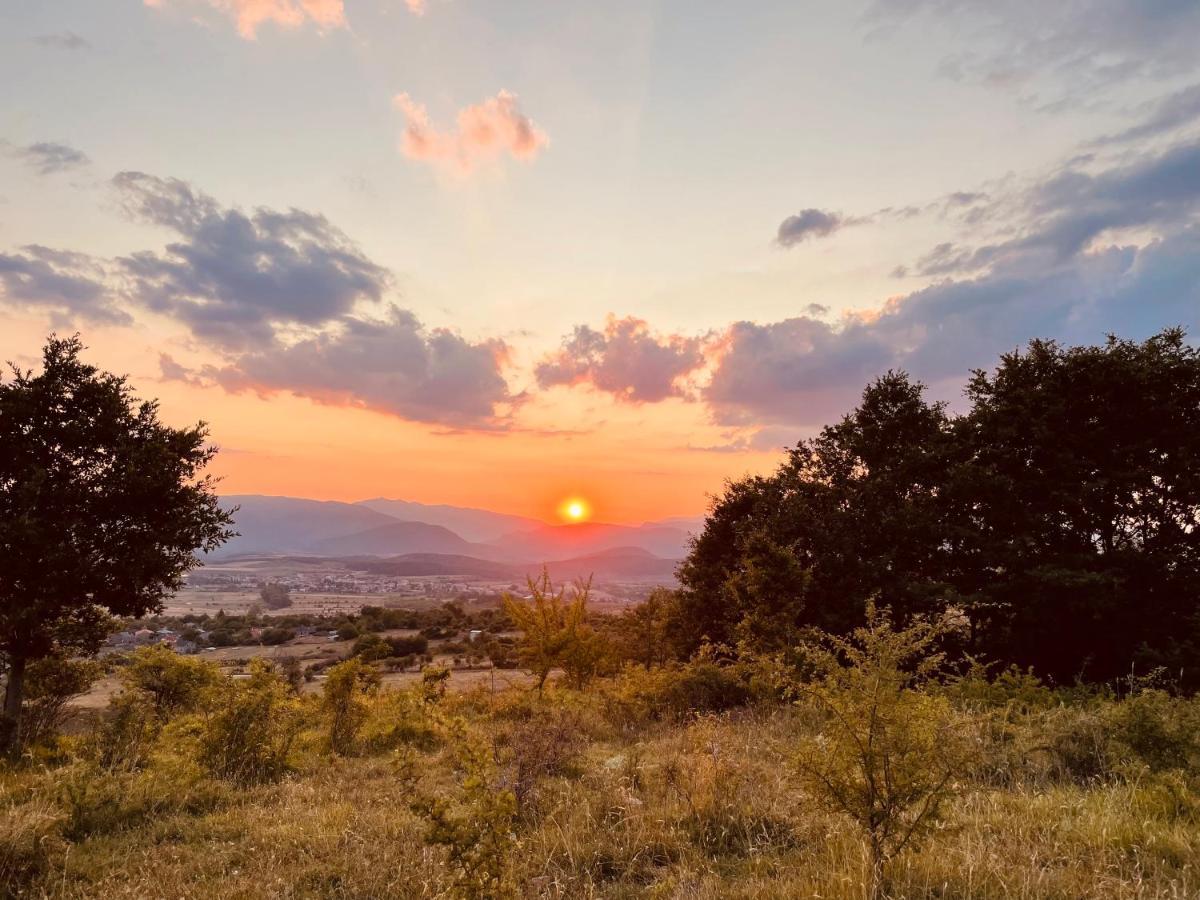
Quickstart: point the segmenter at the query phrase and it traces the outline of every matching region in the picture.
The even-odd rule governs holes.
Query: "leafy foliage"
[[[819,735],[803,744],[798,760],[807,790],[827,806],[852,818],[866,835],[871,865],[870,897],[883,896],[885,865],[897,854],[932,832],[943,807],[969,773],[970,749],[964,740],[962,721],[943,696],[918,689],[942,670],[943,658],[936,645],[947,633],[948,625],[916,619],[905,628],[895,629],[886,614],[869,602],[865,623],[846,638],[821,634],[802,648],[817,678],[797,685],[803,701],[813,703],[826,719]]]
[[[716,503],[679,574],[683,585],[673,629],[688,654],[707,639],[771,651],[790,647],[810,626],[843,636],[863,622],[869,597],[888,607],[898,621],[955,610],[969,623],[959,650],[1004,666],[1015,665],[1062,685],[1080,678],[1102,682],[1164,666],[1186,687],[1200,682],[1200,352],[1171,329],[1140,343],[1113,338],[1101,346],[1067,348],[1045,340],[1003,356],[994,372],[976,372],[966,391],[971,408],[956,418],[924,399],[924,387],[892,372],[867,387],[858,407],[837,424],[798,444],[774,474],[731,483]]]
[[[158,607],[164,596],[180,587],[182,575],[197,564],[194,550],[215,550],[230,534],[230,516],[219,507],[212,478],[200,474],[216,452],[208,443],[204,424],[179,430],[160,423],[156,402],[136,400],[124,378],[102,372],[80,360],[81,340],[50,338],[43,352],[43,370],[39,375],[13,367],[10,380],[0,383],[0,653],[8,667],[6,702],[0,725],[0,753],[15,747],[26,663],[54,653],[92,652],[106,634],[111,616],[136,616]]]
[[[607,652],[605,643],[586,621],[587,604],[591,580],[555,589],[544,569],[540,578],[528,578],[530,600],[526,602],[505,594],[503,601],[505,611],[521,632],[520,655],[523,663],[535,676],[537,689],[540,694],[551,671],[560,667],[566,670],[569,682],[576,687],[585,686],[600,670]]]

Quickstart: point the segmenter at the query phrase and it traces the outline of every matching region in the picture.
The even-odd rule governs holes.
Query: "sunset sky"
[[[774,467],[784,447],[847,411],[870,377],[903,367],[953,403],[969,371],[1033,336],[1094,343],[1110,332],[1137,338],[1174,324],[1200,335],[1200,9],[1195,0],[875,0],[871,2],[575,2],[556,0],[15,0],[0,8],[0,358],[33,367],[47,333],[81,331],[93,362],[129,375],[141,395],[159,397],[168,422],[210,422],[224,491],[352,500],[380,496],[485,507],[553,520],[566,497],[585,499],[596,519],[626,523],[701,512],[725,479]]]

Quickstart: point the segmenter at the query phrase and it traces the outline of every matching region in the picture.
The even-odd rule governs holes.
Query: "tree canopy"
[[[10,379],[0,382],[0,651],[8,671],[4,716],[0,721],[0,750],[11,749],[20,710],[22,678],[26,662],[57,652],[92,652],[106,636],[109,616],[139,616],[160,607],[163,598],[180,586],[183,574],[197,564],[195,550],[212,551],[231,535],[229,514],[219,508],[212,477],[201,474],[217,450],[208,444],[204,423],[178,430],[159,422],[157,402],[136,400],[125,378],[103,372],[79,359],[84,346],[78,338],[50,338],[43,351],[43,370],[37,374],[12,366]]]
[[[809,626],[844,635],[862,622],[868,600],[890,608],[897,619],[950,609],[963,612],[969,625],[962,649],[999,663],[1029,666],[1057,680],[1107,679],[1161,665],[1182,682],[1200,681],[1200,356],[1177,328],[1139,342],[1111,338],[1101,346],[1069,347],[1042,340],[1003,356],[994,371],[975,371],[966,388],[967,409],[957,416],[925,398],[925,387],[902,373],[890,372],[867,387],[857,408],[812,439],[799,442],[774,474],[727,484],[682,567],[678,629],[692,649],[704,639],[783,647]]]

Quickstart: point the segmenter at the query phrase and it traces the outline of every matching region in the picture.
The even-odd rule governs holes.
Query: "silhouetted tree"
[[[970,411],[952,420],[903,374],[890,373],[867,388],[859,408],[812,440],[801,442],[775,474],[729,484],[682,566],[677,631],[691,651],[706,637],[719,642],[745,638],[767,649],[791,646],[810,625],[840,636],[862,623],[867,598],[878,597],[902,626],[912,615],[954,608],[968,614],[964,644],[991,661],[1028,667],[1057,680],[1114,678],[1134,667],[1165,666],[1185,684],[1200,684],[1200,353],[1174,328],[1140,343],[1112,338],[1103,345],[1067,348],[1050,341],[1032,341],[1026,350],[1004,355],[994,373],[976,371],[966,390]]]
[[[956,472],[954,494],[956,533],[965,537],[956,578],[969,600],[976,649],[991,658],[1030,667],[1060,680],[1115,678],[1131,669],[1164,665],[1194,684],[1200,677],[1200,528],[1200,355],[1176,328],[1139,343],[1111,337],[1105,345],[1066,348],[1049,341],[1032,341],[1024,352],[1005,354],[994,373],[976,372],[966,391],[973,409],[955,425],[963,464]]]
[[[942,577],[947,564],[939,496],[949,460],[951,428],[942,405],[925,401],[923,385],[891,371],[865,389],[860,406],[813,439],[800,442],[772,477],[751,477],[728,485],[725,494],[714,503],[704,528],[679,572],[682,583],[676,625],[685,649],[694,650],[704,638],[725,643],[744,638],[769,649],[794,644],[802,628],[813,626],[841,635],[861,622],[868,598],[876,597],[902,621],[914,614],[942,607],[949,588]]]
[[[217,451],[207,444],[204,424],[177,430],[159,422],[157,403],[136,401],[125,378],[102,372],[79,359],[83,347],[78,337],[59,339],[51,336],[43,352],[43,370],[38,376],[13,366],[9,380],[0,384],[0,650],[8,677],[0,724],[0,753],[14,751],[27,664],[55,652],[93,653],[106,634],[110,616],[139,616],[160,607],[164,597],[179,587],[182,575],[197,564],[194,550],[213,550],[231,535],[229,514],[219,508],[211,477],[199,474]]]

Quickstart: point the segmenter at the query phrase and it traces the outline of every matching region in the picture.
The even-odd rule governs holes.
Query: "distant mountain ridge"
[[[329,557],[371,557],[390,558],[427,554],[522,566],[559,562],[617,550],[640,551],[665,560],[681,559],[687,552],[689,531],[674,525],[650,522],[636,527],[594,522],[552,526],[537,520],[483,510],[378,499],[354,503],[259,495],[228,495],[221,500],[224,509],[236,509],[233,526],[240,533],[214,554],[217,559],[240,555],[309,555]],[[468,537],[446,522],[455,522],[472,537]],[[416,520],[418,513],[439,521]]]
[[[453,506],[442,504],[425,504],[413,501],[379,498],[360,501],[356,504],[385,514],[402,521],[412,521],[444,526],[469,542],[484,542],[496,539],[512,532],[544,527],[546,523],[536,519],[475,508]]]

